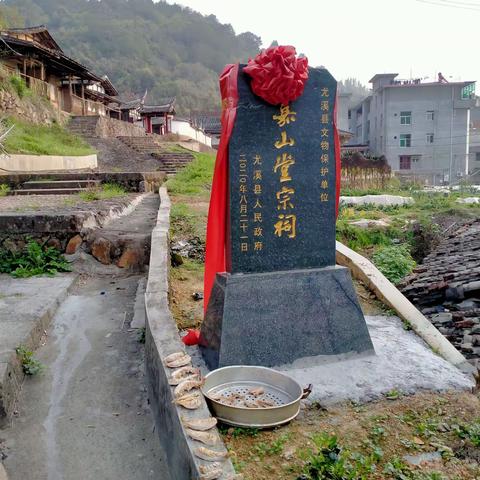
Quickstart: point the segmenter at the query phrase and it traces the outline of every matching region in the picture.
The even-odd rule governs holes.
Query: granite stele
[[[323,356],[331,359],[338,355],[373,352],[373,347],[348,269],[335,265],[335,219],[336,175],[333,120],[337,83],[327,70],[310,68],[304,92],[298,99],[286,106],[272,106],[255,95],[250,88],[250,80],[240,67],[238,78],[238,105],[234,128],[229,145],[229,208],[227,254],[227,273],[217,274],[201,331],[201,350],[210,368],[241,364],[271,366],[284,365],[302,357]]]

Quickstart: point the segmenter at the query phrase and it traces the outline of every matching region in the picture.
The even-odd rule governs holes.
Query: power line
[[[477,8],[473,6],[469,7],[470,6],[463,6],[459,4],[452,4],[440,3],[439,4],[440,0],[416,0],[417,2],[430,5],[437,6],[452,8],[476,11],[480,12],[480,8]]]

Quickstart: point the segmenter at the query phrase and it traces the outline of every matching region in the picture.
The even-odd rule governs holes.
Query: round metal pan
[[[293,379],[285,374],[266,367],[238,365],[219,368],[206,375],[204,384],[201,389],[215,416],[224,423],[235,426],[255,428],[270,428],[290,422],[298,415],[300,408],[300,400],[310,393],[309,389],[304,389]],[[244,406],[242,399],[231,405],[227,405],[213,398],[219,395],[226,397],[238,395],[242,397],[250,397],[249,391],[253,388],[260,388],[264,392],[260,397],[273,404],[264,408],[251,408]]]

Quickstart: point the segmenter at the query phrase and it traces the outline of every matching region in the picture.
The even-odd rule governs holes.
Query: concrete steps
[[[21,189],[12,191],[13,195],[63,195],[76,194],[86,190],[85,189],[79,188],[55,188],[49,189],[41,188],[39,189]]]
[[[92,137],[96,136],[96,129],[99,116],[75,116],[70,119],[67,128],[74,134],[79,136],[88,137]]]
[[[78,174],[75,179],[65,180],[36,180],[24,182],[19,189],[13,190],[12,195],[56,195],[77,194],[90,188],[99,187],[101,183],[100,180],[94,180]]]
[[[173,152],[171,153],[165,152],[160,154],[153,154],[154,158],[159,161],[159,165],[158,170],[164,172],[168,174],[174,174],[194,160],[195,157],[189,153],[177,153]]]
[[[152,136],[146,135],[144,136],[122,136],[116,137],[121,141],[130,148],[140,153],[148,153],[150,154],[163,152],[163,148],[161,146]]]

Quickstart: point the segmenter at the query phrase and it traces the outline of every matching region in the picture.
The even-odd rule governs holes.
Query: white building
[[[348,110],[349,129],[354,135],[351,144],[366,144],[374,155],[385,155],[393,171],[406,175],[423,179],[433,184],[456,183],[467,175],[471,169],[469,150],[470,109],[476,105],[475,82],[422,82],[418,80],[401,81],[396,79],[398,74],[377,74],[370,81],[372,85],[372,93],[355,107]]]

